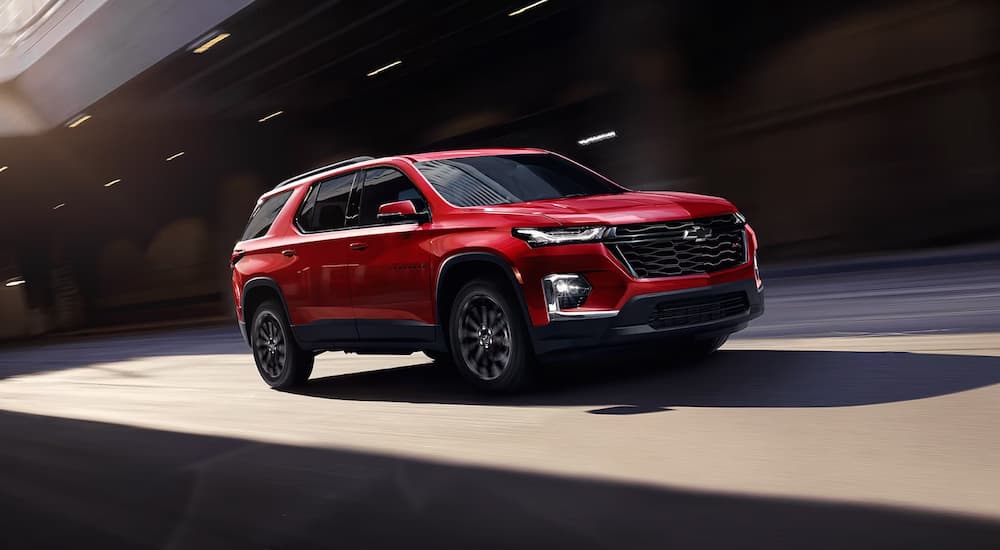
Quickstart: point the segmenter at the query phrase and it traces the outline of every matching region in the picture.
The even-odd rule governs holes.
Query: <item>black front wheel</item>
[[[461,289],[456,298],[450,315],[449,332],[453,360],[460,373],[479,387],[490,390],[502,391],[517,388],[527,381],[532,357],[526,323],[508,293],[493,281],[472,281]]]
[[[269,386],[278,389],[287,389],[305,383],[311,374],[314,362],[314,355],[303,350],[296,344],[282,307],[277,302],[269,301],[261,305],[254,313],[250,334],[254,358],[260,375]]]

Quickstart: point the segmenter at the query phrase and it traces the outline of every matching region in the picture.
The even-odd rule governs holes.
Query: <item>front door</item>
[[[352,254],[352,263],[356,264],[350,275],[353,298],[354,314],[358,321],[358,334],[362,341],[375,342],[382,340],[428,342],[434,339],[434,315],[431,287],[431,255],[423,246],[428,229],[428,224],[404,223],[387,224],[376,219],[379,205],[402,200],[412,200],[419,211],[428,209],[427,203],[414,184],[401,172],[393,167],[367,169],[363,183],[358,224],[358,229],[348,245]]]

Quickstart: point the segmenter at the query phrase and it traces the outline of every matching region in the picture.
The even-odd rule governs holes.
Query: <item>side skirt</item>
[[[439,325],[431,324],[408,320],[372,319],[325,320],[291,327],[297,339],[304,348],[314,352],[331,351],[342,351],[366,354],[407,354],[422,351],[447,351],[446,339]]]

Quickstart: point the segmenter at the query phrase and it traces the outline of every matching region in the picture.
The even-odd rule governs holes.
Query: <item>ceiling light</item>
[[[93,117],[88,114],[83,114],[66,125],[69,128],[76,128]]]
[[[538,6],[547,2],[549,0],[540,0],[534,3],[523,7],[515,11],[508,14],[508,16],[516,16],[521,14]]]
[[[119,179],[116,179],[104,184],[104,187],[111,187],[121,182],[123,180]]]
[[[62,208],[66,206],[66,203],[60,203],[52,207],[52,210],[57,210]]]
[[[186,154],[183,150],[179,152],[166,158],[166,161],[169,162],[174,160]]]
[[[22,277],[14,277],[9,279],[5,283],[5,287],[14,287],[26,284],[26,280]]]
[[[577,141],[580,146],[587,146],[596,143],[612,139],[618,136],[614,130],[607,132],[588,137]]]
[[[200,54],[204,53],[222,41],[231,36],[229,33],[218,33],[213,36],[196,47],[191,51],[195,54]]]
[[[284,112],[283,110],[279,110],[264,117],[258,120],[258,123],[263,123],[267,121],[283,114]]]
[[[373,77],[384,71],[402,64],[401,59],[396,61],[389,64],[367,73],[367,77]]]
[[[5,165],[1,166],[0,167],[0,173],[4,172],[4,171],[8,170],[9,166]]]

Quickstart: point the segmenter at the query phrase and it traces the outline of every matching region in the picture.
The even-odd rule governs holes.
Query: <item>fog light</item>
[[[556,312],[580,307],[589,295],[592,287],[583,276],[574,274],[554,274],[543,278],[543,288],[548,312]]]

